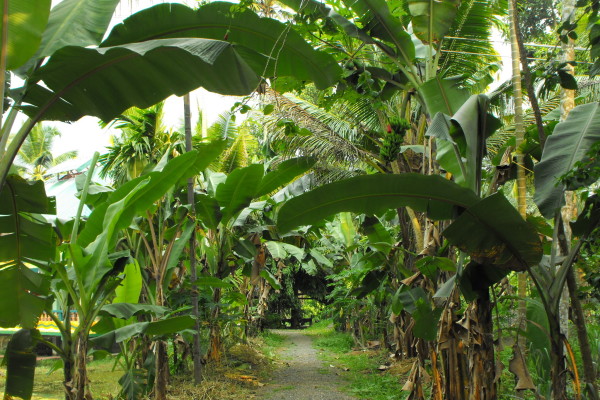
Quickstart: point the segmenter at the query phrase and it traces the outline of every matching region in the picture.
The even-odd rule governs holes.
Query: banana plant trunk
[[[74,361],[73,344],[71,333],[70,310],[67,310],[66,317],[63,318],[65,329],[62,334],[62,339],[63,341],[62,346],[64,351],[63,362],[63,372],[65,388],[65,400],[70,400],[69,387],[66,385],[71,383],[73,378],[73,371],[75,363]]]
[[[492,310],[493,309],[489,294],[489,290],[482,290],[480,295],[470,306],[470,313],[471,325],[478,329],[468,333],[471,338],[469,345],[469,379],[470,399],[493,400],[497,398],[496,372],[495,363],[493,333]]]
[[[72,382],[69,399],[72,400],[92,400],[92,397],[89,391],[87,371],[86,365],[87,361],[87,356],[88,340],[87,333],[82,329],[78,334],[74,343],[75,352],[75,361]]]
[[[167,348],[165,340],[158,340],[155,344],[156,348],[155,349],[156,373],[155,380],[155,391],[154,395],[156,400],[167,400],[167,390],[169,378],[169,366]]]
[[[169,366],[166,342],[163,340],[157,340],[155,343],[155,375],[154,390],[155,400],[167,400],[167,390],[169,379]],[[162,276],[157,276],[156,302],[158,306],[164,306],[165,301],[164,300],[163,281]]]
[[[208,358],[215,362],[219,362],[221,358],[221,352],[222,346],[221,337],[221,333],[219,321],[220,313],[220,308],[219,304],[221,299],[221,288],[215,288],[213,294],[213,301],[214,307],[211,314],[210,328],[209,339],[209,353]]]

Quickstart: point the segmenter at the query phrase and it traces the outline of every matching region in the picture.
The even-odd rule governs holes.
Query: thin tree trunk
[[[516,0],[509,0],[509,13],[512,61],[512,80],[514,96],[515,112],[514,112],[516,148],[519,149],[524,140],[524,131],[521,78],[521,72],[519,66],[520,54],[517,35],[516,12]],[[517,153],[517,207],[520,214],[523,218],[526,218],[526,181],[524,165],[524,156],[519,150]],[[518,273],[518,288],[517,293],[520,298],[518,306],[518,317],[519,329],[525,330],[526,326],[526,306],[525,299],[527,295],[527,279],[525,273]],[[523,336],[519,334],[519,348],[522,354],[526,355],[526,344]]]
[[[196,237],[194,231],[190,238],[190,278],[192,282],[191,289],[192,314],[195,319],[192,356],[193,360],[194,376],[194,381],[197,385],[202,379],[202,367],[201,358],[200,339],[199,335],[200,329],[200,320],[198,302],[198,288],[196,284],[197,277],[196,262]],[[184,104],[184,124],[186,147],[186,152],[191,151],[192,147],[191,121],[190,102],[189,93],[183,96]],[[194,177],[188,179],[187,196],[188,203],[192,205],[190,212],[193,217],[195,213],[194,202],[195,204],[194,187]]]
[[[168,356],[166,342],[162,340],[158,340],[155,344],[155,381],[154,390],[155,400],[166,400],[167,388],[169,377],[169,369]],[[157,273],[156,282],[156,304],[159,306],[164,306],[164,295],[162,287],[163,283],[162,275],[162,271]]]
[[[534,116],[538,133],[538,138],[542,149],[544,147],[546,139],[542,117],[540,109],[533,85],[533,81],[529,67],[526,50],[523,42],[523,38],[520,30],[518,13],[515,13],[513,17],[517,43],[518,45],[521,65],[527,93]]]

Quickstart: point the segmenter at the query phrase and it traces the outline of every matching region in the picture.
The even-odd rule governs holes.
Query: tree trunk
[[[449,298],[445,308],[441,316],[438,331],[438,339],[436,345],[438,353],[441,354],[441,362],[443,375],[442,390],[441,396],[446,399],[465,400],[468,398],[468,384],[469,380],[465,354],[464,346],[457,331],[458,321],[455,309],[460,307],[460,297],[458,290],[454,290],[453,294]]]
[[[493,336],[492,307],[489,294],[489,290],[484,290],[476,300],[470,305],[471,311],[471,332],[468,334],[474,336],[469,344],[469,365],[470,375],[469,386],[470,392],[469,399],[492,400],[497,398],[496,375]]]
[[[75,342],[75,365],[72,383],[71,393],[69,399],[76,400],[91,400],[92,396],[89,392],[87,372],[86,366],[87,360],[87,336],[84,332],[80,332]]]
[[[259,331],[263,330],[265,325],[266,319],[267,302],[271,287],[262,278],[261,282],[261,286],[260,294],[257,306],[257,317],[258,315],[257,323],[257,327]]]
[[[64,322],[65,330],[65,335],[62,337],[64,354],[63,363],[64,363],[63,368],[65,391],[65,400],[69,400],[70,397],[68,384],[72,384],[74,364],[73,342],[71,334],[70,312],[71,311],[67,310],[67,317],[63,318]]]
[[[524,139],[524,135],[523,106],[521,80],[521,73],[519,65],[520,55],[519,44],[517,34],[517,25],[516,0],[509,0],[509,22],[511,43],[513,96],[515,105],[515,148],[520,149]],[[527,207],[526,202],[526,181],[524,165],[524,155],[518,149],[517,154],[517,207],[521,216],[525,219]],[[526,306],[525,299],[527,296],[527,278],[525,273],[518,273],[518,287],[517,292],[520,299],[518,305],[518,319],[519,329],[524,331],[526,328]],[[527,350],[524,336],[519,334],[519,340],[518,344],[520,352],[525,355]]]
[[[200,339],[199,335],[200,329],[200,320],[198,302],[198,288],[195,283],[197,279],[196,262],[196,237],[194,231],[190,238],[190,278],[192,282],[191,289],[192,314],[195,319],[193,342],[193,355],[194,381],[197,385],[202,379],[202,367],[201,358]],[[190,102],[189,93],[183,96],[184,104],[184,124],[186,147],[186,152],[191,151],[192,147],[191,121]],[[187,199],[188,203],[193,205],[195,203],[194,188],[194,178],[188,178]],[[195,207],[192,206],[190,210],[191,215],[195,216]]]
[[[219,320],[220,312],[220,308],[218,305],[220,301],[221,295],[221,288],[215,288],[213,294],[213,298],[214,308],[211,314],[210,328],[209,339],[210,343],[209,352],[208,358],[215,362],[219,362],[221,357],[221,348],[222,350],[221,336]]]
[[[169,369],[168,356],[166,342],[161,340],[155,342],[156,347],[155,352],[156,371],[154,392],[155,400],[167,400],[167,390],[169,378]]]

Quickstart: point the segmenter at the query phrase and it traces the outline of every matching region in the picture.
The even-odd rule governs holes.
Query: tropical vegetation
[[[397,399],[598,399],[600,334],[597,306],[600,299],[598,157],[600,146],[600,21],[598,0],[529,1],[305,0],[209,2],[194,8],[179,4],[158,4],[135,13],[108,30],[119,0],[63,0],[51,8],[51,0],[4,1],[1,35],[0,223],[0,327],[14,331],[5,349],[5,398],[32,399],[36,369],[36,346],[45,345],[58,355],[66,400],[94,398],[87,360],[112,354],[120,373],[118,398],[167,398],[172,378],[192,369],[193,384],[201,387],[211,365],[220,365],[231,348],[248,343],[267,329],[326,319],[319,344],[339,353],[377,347],[384,358],[411,366],[403,375],[367,382],[391,389],[402,379]],[[95,154],[87,171],[77,178],[79,205],[74,219],[56,218],[56,199],[46,196],[47,168],[75,154],[52,155],[51,141],[57,136],[43,121],[71,122],[90,115],[120,131],[105,154]],[[207,130],[191,126],[189,92],[201,87],[219,94],[245,96]],[[171,130],[162,123],[164,98],[183,95],[183,127]],[[502,59],[493,43],[503,35],[511,49],[511,80],[496,82]],[[51,340],[38,329],[41,321],[51,321],[60,340]],[[541,4],[549,3],[560,12],[541,12]],[[110,184],[94,181],[96,169]]]

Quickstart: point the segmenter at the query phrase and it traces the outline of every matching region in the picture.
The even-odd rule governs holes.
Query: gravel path
[[[299,330],[279,330],[275,332],[286,337],[286,347],[281,354],[283,365],[274,372],[271,381],[257,393],[260,400],[352,400],[356,399],[341,392],[337,388],[343,381],[338,375],[341,371],[336,368],[332,368],[317,358],[317,351],[313,348],[311,338],[305,335]]]

